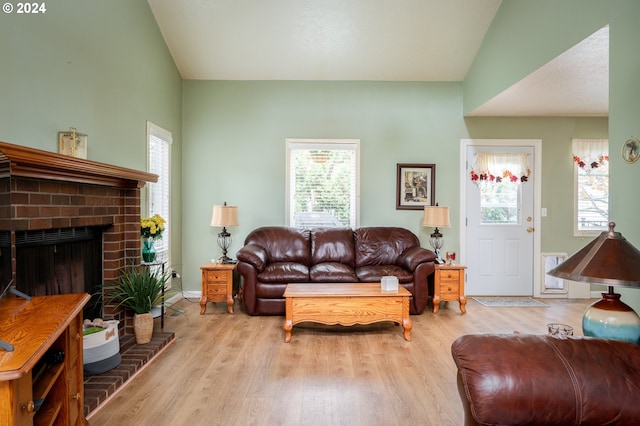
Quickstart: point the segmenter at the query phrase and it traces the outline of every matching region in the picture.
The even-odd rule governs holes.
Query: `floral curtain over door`
[[[478,185],[483,185],[510,182],[516,184],[521,184],[527,182],[531,174],[528,162],[528,155],[524,153],[484,153],[480,152],[475,154],[470,176],[471,180]]]

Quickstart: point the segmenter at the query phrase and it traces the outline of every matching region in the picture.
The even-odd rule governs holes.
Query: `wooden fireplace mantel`
[[[133,188],[142,188],[146,182],[157,182],[159,176],[155,174],[83,159],[8,143],[0,141],[0,162],[5,156],[9,163],[9,172],[13,176],[67,181],[116,187]]]

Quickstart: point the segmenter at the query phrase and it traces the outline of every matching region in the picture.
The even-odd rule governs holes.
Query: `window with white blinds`
[[[355,228],[359,225],[359,155],[360,141],[352,139],[345,140],[321,139],[286,139],[286,167],[287,213],[286,222],[287,226],[302,228],[324,227]]]
[[[150,122],[147,122],[147,168],[148,172],[158,175],[158,181],[155,183],[147,183],[147,217],[158,214],[165,219],[165,230],[161,238],[155,242],[155,247],[158,261],[166,262],[170,266],[170,247],[171,231],[170,208],[170,157],[172,138],[172,134],[168,131]]]
[[[601,232],[608,229],[609,213],[609,172],[608,139],[573,139],[572,144],[574,167],[575,194],[574,205],[574,236],[588,236],[597,235]]]

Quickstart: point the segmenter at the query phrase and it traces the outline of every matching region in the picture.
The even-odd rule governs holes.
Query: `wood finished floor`
[[[412,342],[404,341],[401,327],[388,323],[350,327],[301,324],[294,326],[291,343],[284,343],[283,317],[250,317],[236,304],[234,315],[227,314],[225,303],[208,304],[205,315],[200,315],[197,300],[183,300],[178,305],[187,311],[189,317],[170,317],[165,319],[165,330],[176,332],[176,341],[89,418],[91,426],[110,425],[316,425],[321,426],[346,425],[463,425],[463,412],[456,385],[456,369],[450,354],[450,346],[459,335],[481,333],[522,333],[543,334],[547,332],[546,323],[556,322],[572,325],[576,335],[582,335],[580,327],[582,314],[591,300],[544,300],[550,307],[520,308],[489,308],[468,297],[467,315],[461,315],[457,302],[442,303],[438,315],[428,311],[412,318]]]

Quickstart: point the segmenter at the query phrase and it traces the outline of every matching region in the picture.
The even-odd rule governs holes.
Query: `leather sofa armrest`
[[[264,248],[254,245],[246,245],[239,250],[236,255],[238,261],[244,262],[249,264],[255,267],[258,272],[261,272],[266,268],[268,256]]]
[[[398,258],[397,262],[398,266],[401,266],[408,270],[413,272],[420,264],[424,263],[433,262],[436,258],[435,254],[431,251],[418,246],[406,249]]]

